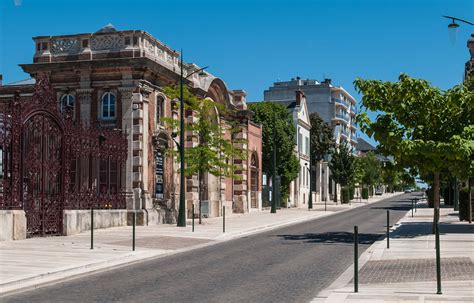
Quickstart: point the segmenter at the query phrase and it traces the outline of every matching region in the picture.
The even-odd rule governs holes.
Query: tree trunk
[[[334,201],[337,205],[338,200],[337,195],[337,184],[338,183],[334,182]]]

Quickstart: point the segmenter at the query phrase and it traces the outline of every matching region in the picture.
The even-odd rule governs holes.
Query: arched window
[[[165,100],[163,96],[159,95],[156,99],[156,124],[159,125],[163,125],[164,110],[164,106]]]
[[[116,104],[115,95],[109,92],[107,92],[102,96],[101,109],[101,115],[103,120],[112,120],[116,118]]]
[[[74,108],[74,96],[70,94],[65,94],[61,97],[60,102],[60,106],[61,112],[63,112],[67,109],[73,110]]]

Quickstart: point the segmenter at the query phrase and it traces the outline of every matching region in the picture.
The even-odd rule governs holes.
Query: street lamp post
[[[185,167],[185,155],[184,144],[185,146],[184,137],[185,134],[184,129],[184,79],[188,78],[192,75],[199,72],[201,72],[210,66],[199,69],[195,71],[184,77],[183,72],[183,52],[181,49],[180,60],[180,135],[178,147],[179,151],[180,161],[180,194],[179,209],[177,227],[186,227],[185,200],[185,177],[184,173]]]
[[[272,182],[272,198],[271,209],[271,213],[276,213],[276,196],[277,198],[276,191],[276,171],[277,173],[276,164],[276,137],[276,118],[274,118],[273,133],[273,163]]]

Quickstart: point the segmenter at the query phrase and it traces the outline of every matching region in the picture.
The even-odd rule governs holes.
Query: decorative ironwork
[[[64,209],[88,209],[92,207],[97,209],[126,208],[125,197],[122,191],[122,172],[127,156],[127,140],[120,130],[105,129],[98,125],[86,127],[74,121],[70,111],[60,112],[47,76],[41,75],[37,79],[35,90],[32,98],[20,98],[19,93],[5,106],[0,108],[0,148],[1,152],[0,209],[24,209],[27,217],[27,232],[29,236],[62,234],[63,214]]]

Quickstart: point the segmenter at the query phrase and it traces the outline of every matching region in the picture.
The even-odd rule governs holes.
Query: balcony
[[[350,104],[346,101],[336,98],[332,97],[331,100],[332,101],[336,103],[337,104],[342,105],[346,108],[348,109],[350,108]]]
[[[342,119],[346,121],[347,122],[349,122],[350,118],[349,120],[349,116],[348,114],[344,114],[336,113],[336,118]]]

